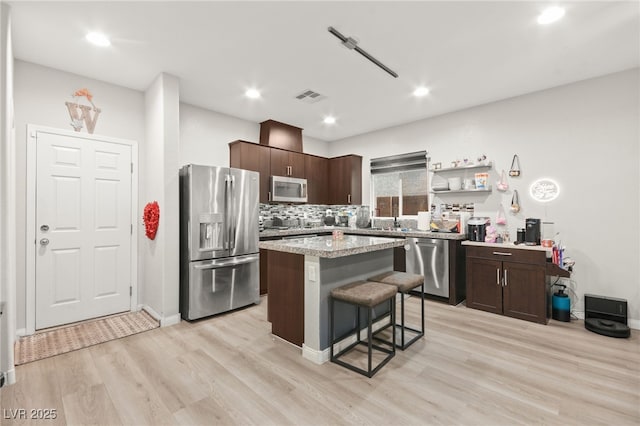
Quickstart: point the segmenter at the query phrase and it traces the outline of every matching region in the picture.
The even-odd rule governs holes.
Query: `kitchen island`
[[[282,240],[264,241],[259,243],[260,249],[269,251],[269,267],[267,277],[269,289],[268,304],[268,318],[272,325],[272,333],[302,348],[302,353],[305,358],[317,363],[327,362],[329,358],[329,292],[334,288],[393,269],[393,249],[404,245],[406,240],[382,237],[344,235],[342,239],[334,240],[332,236],[320,236]],[[336,305],[336,332],[340,334],[352,328],[355,320],[353,308]]]
[[[466,299],[466,268],[465,247],[460,244],[466,239],[466,234],[426,231],[411,229],[354,228],[333,226],[320,226],[309,228],[272,229],[266,229],[259,234],[260,241],[271,240],[309,235],[317,236],[328,235],[334,230],[342,230],[345,235],[351,235],[374,236],[405,239],[409,247],[419,248],[415,244],[440,244],[448,253],[445,258],[445,270],[439,273],[438,268],[431,268],[424,271],[426,281],[439,288],[437,284],[448,278],[448,295],[431,295],[429,286],[426,287],[426,297],[436,300],[445,301],[452,305],[457,305]],[[266,294],[268,290],[266,275],[270,264],[268,251],[261,250],[261,280],[260,288],[261,294]],[[408,251],[403,246],[394,248],[394,270],[406,272],[407,268],[406,260]],[[409,272],[419,273],[413,270]]]

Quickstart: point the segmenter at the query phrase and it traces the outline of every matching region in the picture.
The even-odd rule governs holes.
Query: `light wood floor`
[[[604,424],[609,425],[640,424],[640,340],[635,330],[630,340],[609,338],[586,331],[581,321],[566,323],[552,321],[545,326],[430,301],[427,306],[427,337],[400,353],[371,380],[333,364],[316,365],[302,358],[299,349],[272,337],[266,317],[266,298],[257,306],[194,323],[183,323],[17,367],[18,383],[1,389],[1,424],[256,424],[260,425],[363,424],[371,425],[428,424],[508,425],[521,424]],[[20,409],[57,409],[56,421],[10,421],[10,409]],[[406,304],[415,322],[418,304],[415,297]]]

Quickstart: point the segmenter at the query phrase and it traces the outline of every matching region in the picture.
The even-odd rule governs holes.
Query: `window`
[[[371,169],[372,202],[374,206],[375,216],[382,217],[394,217],[410,215],[417,215],[417,211],[428,211],[427,161],[426,150],[399,155],[372,159],[370,163]]]

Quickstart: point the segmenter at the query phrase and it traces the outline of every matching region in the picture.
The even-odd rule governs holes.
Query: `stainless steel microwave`
[[[271,201],[303,203],[307,202],[307,179],[278,176],[271,176],[270,183]]]

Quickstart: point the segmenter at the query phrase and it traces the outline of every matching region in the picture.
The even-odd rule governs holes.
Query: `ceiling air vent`
[[[326,98],[326,96],[320,94],[314,91],[310,90],[306,90],[296,96],[295,98],[309,104],[315,103]]]

